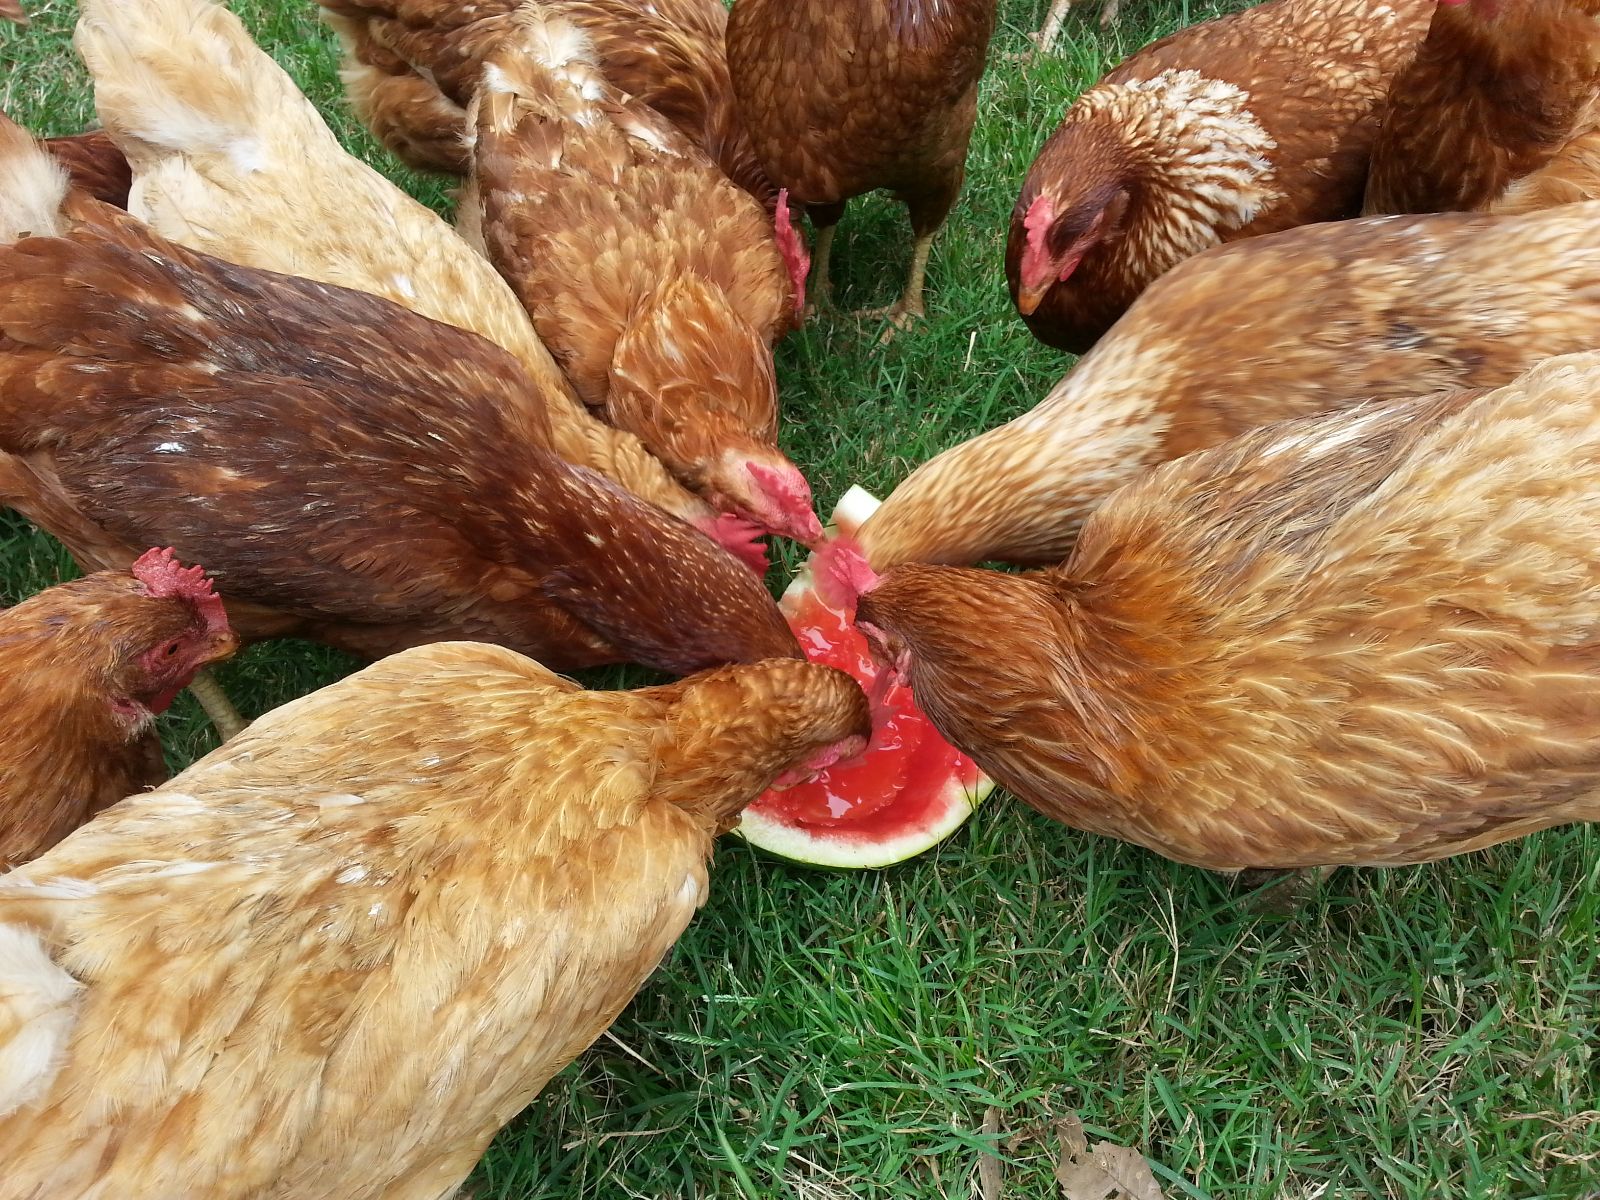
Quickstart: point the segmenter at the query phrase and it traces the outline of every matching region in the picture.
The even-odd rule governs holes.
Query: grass
[[[732,841],[718,851],[712,901],[611,1034],[560,1076],[498,1140],[476,1177],[483,1200],[652,1197],[952,1198],[973,1196],[986,1110],[999,1109],[1002,1138],[1072,1108],[1096,1137],[1140,1147],[1170,1196],[1241,1200],[1354,1197],[1575,1200],[1600,1188],[1600,1120],[1595,1053],[1600,1012],[1600,834],[1588,827],[1555,832],[1427,868],[1339,873],[1291,919],[1250,915],[1227,881],[1049,823],[999,797],[939,851],[892,871],[835,875],[770,863]],[[826,500],[858,481],[882,494],[927,455],[1030,407],[1069,363],[1029,338],[1006,304],[1001,263],[1004,221],[1030,159],[1067,100],[1117,58],[1151,38],[1218,10],[1163,1],[1127,5],[1119,29],[1102,34],[1092,14],[1070,18],[1061,54],[1025,70],[1009,59],[1043,17],[1044,0],[1004,0],[964,195],[932,257],[929,321],[882,353],[850,317],[825,319],[783,345],[780,359],[789,446]],[[442,185],[401,170],[347,114],[338,88],[332,40],[303,0],[245,0],[237,5],[260,41],[291,71],[352,149],[432,204],[448,204]],[[43,133],[72,132],[92,115],[84,77],[67,44],[72,10],[51,0],[28,31],[0,32],[4,108]],[[901,210],[877,196],[851,205],[834,255],[841,302],[849,308],[892,299],[910,247]],[[339,676],[351,662],[319,648],[282,643],[255,648],[221,673],[247,714],[261,711]],[[0,517],[0,591],[7,602],[73,573],[65,553],[10,514]],[[1005,1149],[1007,1197],[1054,1197],[1048,1138],[1027,1137]],[[213,744],[187,698],[163,724],[177,767]]]

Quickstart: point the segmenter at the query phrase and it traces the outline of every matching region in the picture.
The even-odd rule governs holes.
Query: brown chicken
[[[504,32],[521,0],[483,0],[468,6],[453,0],[318,0],[344,48],[343,78],[355,111],[399,157],[420,168],[466,175],[471,166],[466,146],[466,109],[477,89],[486,55]],[[732,180],[774,211],[779,190],[760,166],[735,112],[724,44],[728,10],[717,0],[540,0],[546,13],[565,17],[588,37],[602,73],[613,86],[655,109],[712,158]]]
[[[1218,870],[1419,863],[1488,846],[1564,823],[1600,819],[1600,560],[1592,550],[1600,509],[1600,353],[1549,360],[1509,385],[1282,422],[1168,465],[1118,493],[1089,520],[1073,557],[1058,569],[1022,576],[919,564],[897,568],[859,600],[858,619],[885,659],[908,673],[917,701],[941,732],[1029,805],[1074,827],[1134,842],[1178,861]]]
[[[718,511],[732,511],[768,531],[814,544],[823,535],[805,478],[777,446],[778,404],[771,348],[803,305],[806,253],[780,199],[780,244],[760,207],[654,111],[613,90],[600,75],[582,33],[567,20],[529,4],[518,12],[486,62],[475,114],[474,182],[483,209],[482,234],[491,259],[514,287],[541,334],[583,399],[612,422],[637,435],[647,448]]]
[[[1577,139],[1594,138],[1600,125],[1600,27],[1595,0],[1440,0],[1416,59],[1395,77],[1383,108],[1366,191],[1366,211],[1372,213],[1496,209],[1513,188],[1540,190],[1529,178],[1568,154],[1567,147]],[[1600,188],[1580,198],[1600,198]]]
[[[203,1197],[207,1200],[447,1200],[472,1169],[492,1136],[615,1019],[705,901],[713,838],[784,771],[821,765],[859,748],[869,727],[867,700],[844,672],[792,660],[734,667],[639,692],[585,691],[507,650],[477,644],[445,643],[404,652],[276,711],[157,791],[125,800],[34,863],[0,879],[0,1199]]]
[[[829,256],[835,230],[849,198],[886,188],[907,206],[915,240],[908,280],[899,301],[883,312],[892,322],[886,336],[924,313],[923,284],[931,243],[959,194],[976,113],[978,85],[995,19],[994,0],[737,0],[728,19],[727,53],[738,113],[747,128],[758,159],[774,181],[807,206],[818,233],[812,291],[822,305],[830,296]]]
[[[1160,462],[1218,443],[1257,425],[1377,399],[1405,399],[1448,388],[1501,386],[1544,357],[1600,346],[1600,203],[1516,216],[1460,214],[1374,218],[1301,228],[1213,249],[1182,264],[1148,290],[1111,332],[1031,412],[938,455],[900,484],[859,532],[867,557],[877,570],[912,561],[966,565],[991,560],[1054,566],[1070,551],[1083,521],[1106,496]]]
[[[627,659],[681,673],[725,662],[800,655],[793,636],[761,583],[704,535],[550,451],[550,426],[507,395],[534,389],[509,355],[483,338],[418,316],[377,297],[225,263],[166,242],[121,212],[72,193],[44,153],[23,135],[0,161],[12,189],[0,193],[0,234],[36,233],[0,251],[0,498],[63,540],[87,570],[125,565],[143,545],[169,544],[207,564],[221,582],[233,622],[244,637],[304,636],[372,657],[423,642],[459,637],[498,642],[562,669]]]
[[[1010,220],[1005,266],[1013,301],[1035,337],[1072,353],[1084,353],[1152,282],[1182,260],[1218,244],[1305,224],[1354,216],[1359,212],[1380,104],[1395,73],[1410,60],[1426,28],[1433,0],[1273,0],[1187,29],[1143,48],[1077,99],[1030,168]]]
[[[237,643],[218,598],[199,568],[181,569],[169,551],[152,550],[136,559],[129,571],[99,573],[47,589],[0,613],[0,752],[0,872],[37,857],[102,808],[166,779],[160,744],[151,726],[155,715],[166,710],[199,669],[231,655]]]
[[[533,396],[506,396],[517,408],[536,403],[548,414],[558,453],[568,461],[598,471],[636,494],[709,532],[735,553],[764,569],[764,559],[743,526],[732,528],[679,484],[632,436],[594,419],[577,399],[534,331],[514,293],[488,263],[434,214],[345,150],[292,80],[251,38],[235,15],[209,0],[83,0],[75,44],[91,70],[100,118],[135,166],[130,209],[164,236],[193,249],[246,265],[367,291],[490,339],[514,354],[537,387]]]

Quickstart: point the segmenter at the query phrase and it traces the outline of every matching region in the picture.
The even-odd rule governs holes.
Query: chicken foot
[[[906,330],[925,316],[924,299],[925,273],[936,229],[918,237],[914,244],[912,258],[906,284],[900,298],[891,306],[860,311],[855,315],[864,319],[888,319],[889,325],[879,340],[879,346],[886,346],[892,341],[896,333]]]
[[[1251,890],[1244,900],[1244,908],[1258,914],[1284,916],[1291,915],[1306,904],[1315,894],[1320,884],[1337,868],[1325,865],[1316,867],[1283,870],[1265,869],[1240,871],[1238,877],[1241,885]]]
[[[190,682],[189,689],[198,701],[217,730],[222,741],[226,742],[246,728],[247,724],[224,692],[214,674],[208,667],[200,670]]]

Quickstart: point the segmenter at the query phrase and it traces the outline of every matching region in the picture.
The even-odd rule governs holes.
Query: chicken
[[[0,0],[0,19],[7,20],[26,26],[29,22],[28,17],[19,0]]]
[[[1440,0],[1416,58],[1394,78],[1384,103],[1366,191],[1366,211],[1371,213],[1493,209],[1509,190],[1562,155],[1567,144],[1600,128],[1600,27],[1595,0]],[[1600,188],[1582,198],[1600,198]]]
[[[465,109],[476,92],[486,54],[503,34],[520,0],[482,0],[468,7],[450,0],[318,0],[344,48],[343,77],[354,108],[385,144],[414,167],[467,174]],[[732,180],[774,211],[779,191],[758,162],[735,112],[724,44],[728,10],[717,0],[542,0],[545,12],[565,17],[588,37],[603,74],[613,86],[655,109],[712,158]]]
[[[803,304],[805,255],[797,233],[787,228],[788,270],[759,204],[733,184],[659,115],[610,88],[600,76],[583,36],[571,23],[532,4],[521,9],[488,59],[476,102],[474,183],[483,208],[482,232],[490,257],[510,281],[582,399],[634,434],[684,482],[720,511],[731,511],[766,530],[812,544],[823,536],[806,479],[777,446],[778,405],[771,347]]]
[[[1071,550],[1082,522],[1106,496],[1160,462],[1216,444],[1255,426],[1375,399],[1405,399],[1448,388],[1500,386],[1544,357],[1600,346],[1600,205],[1587,203],[1521,216],[1460,214],[1375,218],[1302,228],[1213,249],[1179,266],[1148,290],[1109,334],[1031,412],[934,457],[901,483],[860,531],[861,546],[877,571],[910,561],[964,565],[993,560],[1053,566]]]
[[[1076,100],[1031,165],[1011,216],[1005,266],[1013,302],[1036,338],[1069,352],[1084,354],[1151,283],[1181,261],[1216,244],[1358,214],[1381,101],[1394,74],[1409,61],[1426,29],[1432,0],[1273,0],[1184,30],[1136,52]]]
[[[616,1018],[706,899],[712,839],[785,770],[824,764],[859,748],[869,727],[866,699],[845,673],[793,660],[737,666],[639,692],[587,691],[502,648],[447,642],[402,653],[280,709],[155,792],[125,800],[31,865],[0,879],[0,1115],[0,1198],[22,1200],[120,1196],[233,1200],[445,1200],[466,1177],[494,1134]]]
[[[758,160],[774,181],[807,206],[818,232],[812,290],[820,305],[830,297],[829,258],[835,230],[849,198],[888,188],[907,206],[915,241],[907,283],[898,301],[882,313],[892,321],[886,336],[924,314],[924,276],[932,241],[958,197],[976,113],[978,85],[995,19],[996,0],[738,0],[731,11],[727,31],[727,56],[738,114],[747,128]]]
[[[732,529],[685,489],[635,439],[596,420],[579,404],[506,283],[438,217],[342,149],[313,106],[274,62],[254,44],[236,16],[208,0],[84,0],[75,43],[91,70],[101,122],[135,167],[130,209],[171,240],[230,261],[371,292],[427,316],[479,334],[509,350],[522,364],[547,409],[558,451],[567,461],[599,471],[631,491],[719,537],[734,552],[765,565],[744,526]],[[531,397],[510,397],[512,405],[528,406]]]
[[[166,779],[160,744],[151,726],[155,715],[165,710],[200,668],[229,656],[237,645],[219,599],[199,569],[182,570],[168,551],[151,550],[137,559],[128,572],[103,572],[47,589],[0,613],[0,739],[6,761],[0,768],[0,872],[35,858],[104,807]]]
[[[1044,24],[1035,38],[1040,53],[1049,53],[1054,47],[1068,12],[1078,0],[1052,0]],[[1120,7],[1120,0],[1104,0],[1101,10],[1100,24],[1103,29],[1108,28],[1115,23]]]
[[[229,264],[166,242],[125,214],[72,192],[46,155],[23,136],[0,155],[0,233],[36,232],[0,252],[0,498],[65,542],[86,570],[122,567],[143,545],[168,544],[208,565],[222,584],[233,623],[246,639],[303,635],[370,658],[427,641],[464,638],[501,643],[560,669],[634,660],[679,674],[724,662],[800,655],[799,647],[760,581],[700,533],[588,471],[557,459],[541,408],[507,400],[534,387],[507,353],[478,336],[423,318],[375,296]]]
[[[908,674],[917,701],[942,733],[1021,799],[1073,827],[1134,842],[1178,861],[1217,870],[1419,863],[1485,847],[1553,826],[1600,818],[1600,569],[1591,534],[1600,518],[1600,353],[1549,359],[1510,384],[1281,422],[1167,465],[1117,494],[1090,519],[1073,556],[1060,568],[1023,576],[912,564],[891,571],[859,601],[858,619],[885,658]]]

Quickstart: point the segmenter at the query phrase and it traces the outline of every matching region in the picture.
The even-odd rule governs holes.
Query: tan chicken
[[[781,254],[762,209],[652,110],[614,91],[600,75],[583,35],[568,21],[531,4],[521,9],[487,62],[476,105],[474,181],[483,209],[482,231],[489,255],[515,290],[582,398],[613,423],[627,429],[718,511],[731,511],[774,533],[812,544],[823,535],[805,478],[777,446],[778,403],[771,347],[803,306],[806,255],[795,231],[782,223],[787,254]]]
[[[227,1200],[445,1200],[467,1176],[494,1134],[615,1019],[705,901],[712,842],[767,785],[859,750],[869,726],[867,699],[845,673],[793,660],[726,668],[665,687],[589,692],[508,651],[471,643],[441,643],[400,654],[273,712],[158,790],[120,803],[36,862],[0,879],[0,1199],[69,1200],[97,1197]]]
[[[1600,199],[1600,175],[1582,166],[1588,185],[1579,196],[1552,194],[1546,173],[1569,182],[1600,139],[1600,24],[1597,0],[1440,0],[1415,60],[1395,76],[1384,104],[1366,192],[1367,213],[1485,209],[1530,211],[1544,200]]]
[[[681,487],[635,438],[591,418],[574,396],[506,283],[437,216],[341,148],[315,109],[228,10],[207,0],[85,0],[75,42],[90,69],[101,121],[135,166],[130,210],[174,241],[231,261],[371,292],[430,317],[485,336],[515,354],[540,390],[532,402],[547,406],[559,453],[570,462],[598,470],[631,491],[716,535],[724,528],[706,505]],[[730,549],[751,558],[747,530],[724,537]]]
[[[466,148],[466,108],[479,85],[485,56],[504,32],[521,0],[483,0],[468,6],[454,0],[318,0],[344,48],[343,79],[356,112],[397,155],[418,168],[466,174],[471,166]],[[778,189],[760,166],[735,112],[724,44],[728,10],[717,0],[540,0],[545,12],[566,18],[587,36],[603,74],[613,86],[655,109],[712,158],[734,182],[757,197],[770,212],[776,206]]]
[[[833,236],[849,199],[879,189],[891,190],[908,208],[915,243],[907,282],[899,300],[881,313],[892,321],[885,337],[924,314],[924,278],[932,242],[958,197],[977,108],[977,92],[995,19],[996,0],[737,0],[728,19],[727,55],[738,113],[748,130],[757,158],[774,181],[807,206],[818,233],[812,291],[820,305],[831,296],[829,264]]]
[[[1058,569],[1023,576],[912,564],[895,569],[859,600],[858,621],[884,657],[908,675],[917,701],[943,734],[1029,805],[1074,827],[1136,843],[1178,861],[1218,870],[1417,863],[1482,848],[1556,825],[1600,819],[1600,561],[1592,548],[1600,514],[1600,353],[1551,359],[1499,390],[1458,393],[1283,422],[1167,465],[1119,492],[1089,519],[1074,555]]]
[[[1269,422],[1350,405],[1368,398],[1403,399],[1451,387],[1499,386],[1544,357],[1600,346],[1600,203],[1511,217],[1467,214],[1375,218],[1302,228],[1213,249],[1182,264],[1150,288],[1109,334],[1029,413],[932,458],[897,487],[859,534],[869,560],[878,570],[913,561],[966,565],[993,559],[1030,564],[1058,564],[1071,549],[1083,521],[1105,497],[1153,466]]]
[[[1005,266],[1013,301],[1036,338],[1069,352],[1084,354],[1150,284],[1185,258],[1224,242],[1358,214],[1381,103],[1393,75],[1410,60],[1427,27],[1433,0],[1273,0],[1184,30],[1144,47],[1075,100],[1030,167],[1011,216]]]
[[[49,588],[0,613],[0,872],[37,857],[102,808],[166,778],[160,743],[152,727],[155,715],[165,710],[200,669],[232,654],[237,644],[220,601],[199,568],[182,569],[169,551],[152,550],[136,559],[129,571],[99,573]]]

